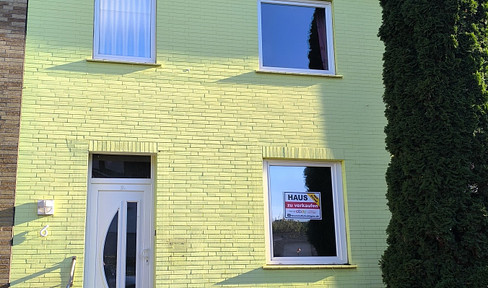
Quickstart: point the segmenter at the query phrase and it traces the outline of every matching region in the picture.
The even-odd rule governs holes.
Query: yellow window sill
[[[102,63],[120,64],[137,65],[143,66],[160,67],[161,65],[162,64],[154,63],[150,63],[134,62],[110,60],[92,59],[86,59],[87,62]]]
[[[276,264],[278,265],[264,265],[263,268],[265,270],[301,270],[320,269],[356,269],[359,267],[356,265],[282,265]]]

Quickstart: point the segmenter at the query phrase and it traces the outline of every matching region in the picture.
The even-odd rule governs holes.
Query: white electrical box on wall
[[[53,215],[54,213],[54,200],[38,200],[37,205],[37,214],[42,216]]]

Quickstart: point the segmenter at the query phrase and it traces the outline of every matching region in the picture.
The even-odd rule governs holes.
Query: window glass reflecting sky
[[[305,167],[281,166],[269,166],[269,176],[270,182],[269,187],[271,200],[272,220],[283,219],[284,209],[284,192],[307,192],[308,190],[305,183],[304,171]]]
[[[308,53],[309,51],[309,35],[315,7],[304,7],[292,5],[286,5],[263,3],[261,5],[262,45],[263,66],[278,67],[304,69],[308,69],[309,65]]]

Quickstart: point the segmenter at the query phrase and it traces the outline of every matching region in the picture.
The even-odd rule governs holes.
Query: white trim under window
[[[262,0],[258,0],[258,22],[259,44],[259,70],[263,72],[275,72],[305,74],[330,75],[335,75],[334,47],[333,38],[331,2],[317,1]]]
[[[95,0],[94,21],[94,32],[93,59],[100,60],[141,63],[155,63],[156,0]]]
[[[348,264],[344,202],[342,180],[342,168],[340,162],[321,162],[299,161],[265,160],[263,168],[266,206],[266,256],[267,264],[274,265],[339,265]],[[291,204],[313,208],[291,208]],[[307,199],[308,203],[300,199]]]

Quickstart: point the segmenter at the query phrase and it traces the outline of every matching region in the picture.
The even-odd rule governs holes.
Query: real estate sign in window
[[[340,163],[330,162],[321,163],[315,162],[280,161],[265,161],[265,170],[268,205],[268,214],[269,224],[267,233],[269,245],[268,262],[272,264],[347,264],[347,253],[345,231],[345,224],[341,169]]]

